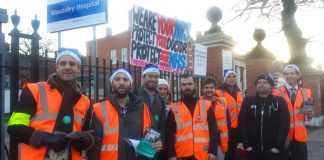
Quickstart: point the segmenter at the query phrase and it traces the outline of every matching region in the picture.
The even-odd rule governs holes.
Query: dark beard
[[[116,97],[121,97],[122,98],[127,96],[128,94],[129,89],[125,89],[125,92],[122,92],[122,93],[118,91],[118,90],[117,86],[116,88],[113,88],[113,92],[118,96]]]
[[[194,91],[193,89],[190,93],[186,93],[185,91],[181,91],[182,96],[185,97],[194,97],[195,92]]]
[[[121,93],[117,92],[115,92],[117,96],[118,97],[123,98],[127,96],[128,94],[128,92]]]

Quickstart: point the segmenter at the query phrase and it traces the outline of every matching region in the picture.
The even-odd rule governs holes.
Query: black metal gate
[[[39,42],[41,38],[37,32],[40,23],[36,18],[32,21],[32,25],[34,32],[30,35],[21,33],[17,28],[20,18],[15,12],[15,15],[11,16],[11,20],[14,27],[12,31],[8,34],[11,36],[11,47],[2,53],[6,59],[1,68],[6,75],[10,77],[9,85],[10,89],[10,112],[12,112],[15,105],[18,101],[19,91],[23,83],[30,82],[46,81],[49,75],[55,72],[55,58],[49,58],[47,50],[43,56],[39,56]],[[91,63],[91,57],[86,57],[82,56],[81,59],[82,62],[80,75],[78,79],[85,93],[91,100],[96,99],[98,102],[108,96],[111,92],[111,87],[109,81],[110,76],[114,70],[120,67],[127,67],[132,71],[133,79],[134,79],[133,88],[137,88],[141,86],[142,82],[142,67],[132,66],[128,63],[122,63],[117,61],[117,63],[113,65],[111,59],[108,67],[107,59],[100,59],[96,58],[97,64],[99,60],[103,62],[101,66],[93,66]],[[161,72],[160,77],[169,80],[170,89],[172,96],[171,100],[174,101],[180,98],[179,83],[180,75],[168,72]],[[22,38],[31,39],[31,55],[25,55],[19,54],[19,39]],[[14,138],[10,138],[10,151],[12,160],[18,160],[18,145]],[[199,88],[201,83],[204,78],[202,77],[195,77],[195,85]],[[94,71],[96,71],[96,77],[92,76]],[[97,89],[98,90],[93,90],[95,84]],[[5,42],[0,41],[3,46]],[[2,131],[7,129],[1,127]],[[197,94],[200,95],[200,94],[197,89]],[[0,93],[2,93],[2,89]]]

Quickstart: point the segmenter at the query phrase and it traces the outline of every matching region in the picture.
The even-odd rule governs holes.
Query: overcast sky
[[[234,50],[237,54],[244,54],[249,51],[255,46],[256,42],[253,40],[252,35],[255,28],[262,28],[267,32],[267,37],[263,44],[268,49],[274,53],[278,58],[288,62],[289,56],[289,52],[283,32],[280,32],[281,26],[280,21],[252,20],[245,22],[242,20],[237,20],[233,22],[224,24],[234,15],[231,9],[233,0],[144,0],[108,0],[108,24],[97,26],[97,38],[105,37],[105,27],[111,27],[113,35],[126,30],[128,26],[128,12],[132,7],[135,4],[170,17],[176,17],[192,24],[191,34],[194,39],[197,31],[203,32],[209,29],[210,24],[206,18],[206,11],[212,6],[219,6],[223,11],[223,19],[219,24],[225,33],[233,37],[236,42]],[[299,26],[302,29],[304,37],[309,38],[312,42],[307,47],[307,54],[314,58],[315,63],[324,62],[324,21],[319,19],[324,18],[324,8],[320,9],[299,9],[296,15],[296,19]],[[47,0],[1,0],[0,8],[7,8],[9,16],[13,14],[16,8],[21,19],[19,29],[23,32],[32,31],[31,21],[37,13],[37,17],[41,22],[39,32],[43,38],[49,37],[57,40],[57,33],[47,33],[46,23],[46,14]],[[62,47],[67,47],[76,48],[85,54],[86,40],[92,40],[93,36],[92,27],[85,28],[62,32]],[[12,28],[11,22],[3,26],[3,31],[7,36]],[[6,37],[6,41],[9,42],[9,37]]]

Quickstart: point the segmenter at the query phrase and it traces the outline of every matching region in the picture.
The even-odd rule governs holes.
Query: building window
[[[122,62],[128,62],[127,53],[127,48],[122,48],[121,53],[122,51]]]
[[[116,64],[117,62],[117,55],[116,50],[111,50],[111,57],[110,55],[112,62],[112,64]]]

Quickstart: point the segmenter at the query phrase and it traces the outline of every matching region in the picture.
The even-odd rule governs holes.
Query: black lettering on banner
[[[132,46],[131,57],[134,58],[135,58],[136,54],[136,49],[137,51],[136,45],[136,41],[134,40],[132,40]],[[134,55],[135,52],[135,57]]]
[[[132,48],[133,46],[132,53],[132,58],[135,58],[139,60],[144,60],[151,63],[159,64],[160,55],[162,51],[161,49],[157,47],[144,44],[137,42],[133,40],[132,43]],[[135,57],[134,55],[135,53]]]
[[[157,13],[150,11],[141,7],[137,6],[138,7],[134,7],[133,12],[133,23],[152,31],[156,31],[156,25],[158,16]]]
[[[168,36],[167,46],[167,50],[171,50],[172,52],[181,53],[186,53],[187,43],[188,42],[185,42],[173,39],[169,37]]]
[[[132,39],[137,41],[140,42],[150,45],[155,45],[156,33],[149,30],[145,28],[143,28],[137,25],[133,25],[132,38]]]

